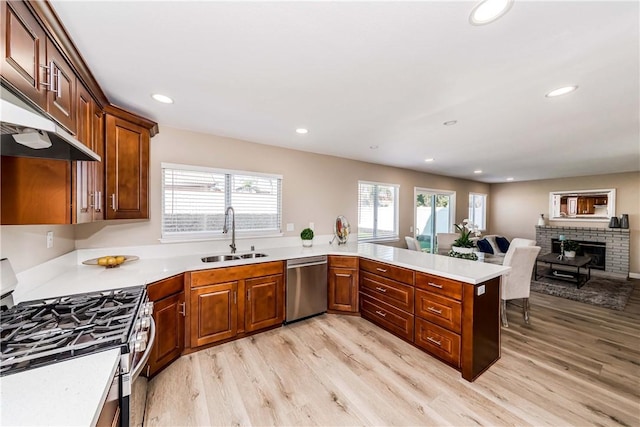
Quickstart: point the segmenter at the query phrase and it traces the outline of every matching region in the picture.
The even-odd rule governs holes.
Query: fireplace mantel
[[[630,268],[629,264],[630,256],[630,230],[618,228],[588,227],[547,225],[543,226],[536,226],[536,240],[541,249],[542,254],[552,252],[552,239],[557,238],[560,234],[564,235],[566,239],[584,241],[601,242],[606,244],[606,250],[607,254],[606,259],[605,271],[614,275],[628,277]]]

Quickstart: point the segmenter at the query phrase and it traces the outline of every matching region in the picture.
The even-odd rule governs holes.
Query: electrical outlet
[[[480,285],[482,286],[478,286],[477,291],[477,295],[479,296],[484,294],[485,292],[485,285]]]
[[[46,237],[46,244],[48,249],[53,247],[54,246],[54,242],[53,239],[54,235],[53,231],[48,231]]]
[[[287,223],[286,226],[286,231],[290,232],[293,231],[294,231],[294,223]]]

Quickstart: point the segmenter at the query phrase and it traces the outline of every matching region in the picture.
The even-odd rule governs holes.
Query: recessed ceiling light
[[[159,102],[167,104],[171,104],[174,103],[173,99],[165,95],[159,94],[152,94],[151,97],[155,100]]]
[[[423,161],[428,162],[432,162],[436,159],[432,158],[427,158]]]
[[[457,124],[457,120],[449,120],[451,121],[447,121],[442,124],[446,126],[451,126]]]
[[[373,150],[375,150],[379,148],[379,146],[377,145],[371,145],[369,148]]]
[[[479,170],[474,170],[473,173],[476,174],[480,174],[484,171],[477,169]]]
[[[506,178],[506,181],[512,181],[515,179],[513,177],[510,177]]]
[[[298,128],[297,130],[296,128],[296,133],[301,134],[307,134],[308,132],[308,130],[304,128]]]
[[[569,86],[563,87],[553,90],[545,95],[547,97],[555,97],[567,94],[577,90],[578,86],[574,85],[575,86]]]
[[[472,9],[469,19],[470,24],[478,26],[490,23],[496,20],[508,12],[513,3],[513,0],[483,0]]]

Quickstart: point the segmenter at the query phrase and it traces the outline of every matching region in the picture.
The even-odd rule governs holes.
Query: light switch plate
[[[479,296],[484,294],[485,292],[485,285],[480,285],[482,286],[478,286],[477,291],[477,295]]]
[[[53,239],[53,231],[48,231],[46,237],[46,242],[47,248],[52,248],[54,244]]]
[[[287,223],[286,226],[286,231],[294,231],[294,223]]]

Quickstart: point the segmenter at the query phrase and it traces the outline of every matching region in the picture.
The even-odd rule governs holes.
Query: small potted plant
[[[300,235],[301,239],[302,239],[302,243],[304,247],[311,247],[313,242],[314,234],[313,230],[309,228],[304,228],[306,229],[303,229]]]
[[[579,243],[575,241],[570,240],[566,240],[564,243],[564,256],[568,258],[575,258],[576,254],[576,250],[577,251],[579,247]]]

